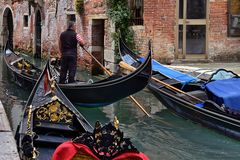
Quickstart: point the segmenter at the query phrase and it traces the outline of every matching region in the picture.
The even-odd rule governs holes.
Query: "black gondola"
[[[114,123],[110,123],[102,127],[99,121],[96,122],[94,130],[89,123],[71,103],[66,97],[52,78],[51,74],[49,71],[49,64],[48,62],[39,79],[34,87],[26,105],[23,116],[15,135],[20,157],[23,160],[27,160],[31,159],[42,160],[83,159],[112,159],[116,158],[120,160],[128,158],[133,159],[137,158],[143,160],[148,160],[147,156],[137,150],[132,144],[129,138],[123,138],[123,132],[120,131],[117,118],[114,119]]]
[[[6,65],[9,72],[10,76],[15,83],[22,87],[27,87],[28,89],[32,89],[37,81],[41,73],[41,70],[22,57],[11,50],[9,43],[7,42],[6,46],[4,50],[4,61]]]
[[[237,106],[237,110],[224,103],[227,101],[236,101],[239,97],[240,89],[237,87],[239,83],[240,79],[237,75],[232,72],[221,69],[217,71],[212,76],[208,82],[201,81],[196,78],[190,78],[191,80],[183,82],[177,78],[164,74],[161,69],[157,70],[153,69],[153,75],[148,87],[153,93],[165,106],[179,115],[185,118],[187,118],[200,123],[206,127],[214,129],[220,133],[236,139],[240,140],[240,114],[238,106],[240,106],[238,102],[233,105]],[[135,54],[126,46],[122,40],[120,40],[120,53],[123,60],[130,65],[134,66],[138,66],[141,62],[141,58]],[[219,89],[223,88],[222,83],[232,84],[236,84],[235,87],[231,86],[228,86],[222,90],[228,94],[227,96],[219,96],[214,94],[207,86],[217,83]],[[226,92],[227,88],[234,88],[235,91]],[[229,96],[232,99],[226,100],[224,99]],[[231,97],[234,92],[233,98]],[[128,61],[130,57],[131,61]],[[216,77],[221,79],[215,79]],[[128,59],[125,57],[128,56]],[[234,82],[227,82],[232,81]]]
[[[102,106],[110,104],[130,95],[135,93],[143,89],[148,83],[151,76],[151,53],[149,52],[145,62],[140,65],[138,69],[134,72],[126,76],[118,76],[114,75],[106,79],[97,82],[91,83],[76,81],[76,83],[63,84],[59,84],[59,86],[67,97],[74,103],[78,103],[82,106],[94,107],[98,106]],[[5,57],[4,55],[5,62],[8,68],[15,79],[16,82],[24,83],[30,85],[28,86],[33,86],[36,82],[40,71],[33,65],[28,62],[28,68],[23,68],[24,66],[19,62],[26,62],[10,48],[7,46],[5,49]],[[57,78],[56,70],[51,66],[51,73]]]
[[[93,127],[89,123],[81,114],[72,104],[66,97],[52,78],[51,74],[49,71],[49,63],[47,63],[45,68],[39,78],[30,95],[26,104],[22,119],[16,132],[16,136],[15,136],[21,159],[35,159],[44,160],[51,159],[53,153],[57,146],[64,142],[72,139],[84,133],[93,131]]]

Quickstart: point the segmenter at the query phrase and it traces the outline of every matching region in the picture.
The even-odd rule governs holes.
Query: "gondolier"
[[[59,51],[61,54],[61,67],[60,78],[59,83],[71,83],[75,82],[75,77],[77,65],[77,45],[84,46],[85,43],[83,39],[80,35],[76,33],[76,26],[75,22],[70,21],[68,25],[68,26],[67,30],[61,33],[59,41]],[[66,79],[67,74],[68,72],[68,79]]]

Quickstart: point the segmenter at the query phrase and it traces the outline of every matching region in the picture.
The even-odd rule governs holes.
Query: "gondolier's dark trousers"
[[[68,83],[70,83],[75,82],[74,78],[76,73],[77,63],[77,56],[67,55],[68,56],[63,55],[61,59],[61,65],[60,78],[59,83],[66,83],[67,81],[66,77],[68,72]]]

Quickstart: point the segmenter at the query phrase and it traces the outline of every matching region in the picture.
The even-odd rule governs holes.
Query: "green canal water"
[[[141,103],[152,116],[150,119],[141,112],[130,99],[125,98],[115,103],[105,107],[92,109],[88,108],[82,108],[81,106],[75,105],[76,107],[94,127],[95,120],[100,120],[103,125],[113,119],[114,116],[117,116],[120,122],[120,128],[124,133],[126,137],[130,137],[134,145],[141,151],[148,155],[151,160],[161,160],[159,159],[168,160],[240,160],[240,142],[236,140],[226,137],[193,122],[182,118],[174,114],[164,107],[154,96],[151,92],[146,89],[133,95]],[[6,71],[3,64],[2,53],[0,59],[0,99],[3,103],[9,118],[13,131],[16,129],[23,111],[24,106],[30,93],[30,92],[18,86],[8,79]],[[93,78],[85,72],[79,72],[78,76],[83,79]],[[40,67],[43,67],[44,63],[43,62],[31,60]]]

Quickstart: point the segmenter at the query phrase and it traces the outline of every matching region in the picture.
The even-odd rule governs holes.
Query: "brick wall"
[[[136,49],[141,53],[146,54],[148,50],[147,42],[151,39],[153,43],[154,58],[162,62],[170,62],[174,59],[175,43],[175,28],[177,27],[176,18],[176,0],[144,0],[144,26],[134,26],[133,28],[135,32],[134,36],[136,43]],[[208,44],[209,58],[216,60],[236,60],[240,59],[239,53],[240,47],[240,38],[236,38],[228,37],[227,32],[227,0],[209,0],[209,29]],[[50,54],[55,56],[58,55],[58,40],[60,33],[66,29],[67,25],[67,11],[74,7],[73,0],[63,1],[59,1],[57,16],[55,17],[56,0],[46,0],[43,6],[39,8],[42,14],[42,51],[44,56]],[[77,31],[82,34],[87,43],[87,49],[91,52],[92,38],[92,33],[91,22],[95,19],[105,19],[104,24],[104,50],[107,60],[114,61],[113,50],[113,44],[111,36],[112,28],[113,26],[106,15],[106,7],[105,0],[87,0],[84,4],[84,11],[81,15],[76,14],[77,27]],[[34,49],[35,14],[36,8],[31,7],[31,14],[29,17],[29,26],[26,28],[23,27],[23,15],[28,13],[28,6],[27,1],[23,1],[12,3],[9,1],[0,1],[0,13],[2,13],[7,4],[8,4],[13,11],[14,19],[14,42],[15,46],[30,51]],[[92,63],[92,59],[80,49],[79,50],[80,55],[79,60],[83,65],[82,59],[86,60],[86,62],[90,64]],[[0,21],[2,25],[2,17],[0,17]]]
[[[233,61],[240,60],[240,38],[228,37],[227,32],[228,19],[227,10],[227,1],[225,0],[210,0],[209,11],[210,11],[209,16],[209,58],[211,59],[223,61]]]
[[[97,31],[96,33],[96,28],[92,27],[94,19],[95,20],[103,20],[107,22],[109,22],[106,18],[105,11],[106,13],[106,7],[104,2],[106,1],[102,0],[93,0],[91,1],[86,1],[84,4],[84,12],[79,17],[81,20],[81,24],[78,24],[82,26],[82,34],[83,34],[85,39],[87,42],[87,47],[86,47],[88,51],[93,53],[97,58],[98,60],[102,62],[103,61],[103,57],[99,56],[100,52],[95,51],[93,46],[99,45],[97,44],[102,42],[98,42],[96,37]],[[88,68],[92,68],[92,64],[94,64],[95,63],[93,59],[86,53],[85,54],[81,54],[81,59],[83,59],[87,62],[87,66]],[[109,49],[107,44],[110,43],[104,39],[104,50],[107,49]],[[110,37],[110,33],[106,32],[104,34],[105,37]],[[104,30],[104,28],[101,28],[101,30]]]
[[[140,52],[146,53],[148,48],[147,45],[148,40],[152,39],[153,45],[154,58],[162,62],[166,62],[168,63],[173,60],[174,56],[174,41],[175,37],[174,32],[174,28],[176,24],[175,22],[175,18],[176,2],[175,0],[145,0],[144,3],[144,28],[145,32],[143,34],[142,32],[143,28],[138,29],[140,28],[135,27],[134,30],[138,33],[135,37],[137,46],[140,50]],[[139,46],[139,45],[143,45],[144,46]]]

